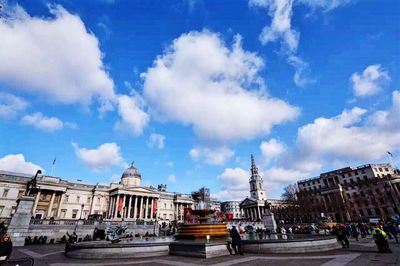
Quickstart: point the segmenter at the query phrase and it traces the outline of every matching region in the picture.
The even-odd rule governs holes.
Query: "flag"
[[[388,155],[392,157],[393,157],[393,154],[389,151],[387,151]]]
[[[53,161],[52,165],[55,165],[56,161],[56,156]]]

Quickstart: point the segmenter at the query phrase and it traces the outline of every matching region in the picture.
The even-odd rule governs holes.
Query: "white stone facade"
[[[38,176],[37,183],[37,192],[34,193],[35,199],[32,210],[33,217],[40,219],[49,218],[62,219],[86,219],[91,215],[97,214],[102,216],[104,219],[133,221],[137,220],[152,221],[150,220],[183,221],[184,207],[193,207],[193,200],[190,194],[173,193],[164,191],[160,191],[151,187],[140,187],[141,175],[133,164],[123,173],[120,184],[113,183],[109,185],[93,185],[67,181],[57,177],[45,176]],[[17,200],[24,195],[27,184],[33,176],[23,174],[0,171],[0,218],[10,218],[15,211],[17,204]]]

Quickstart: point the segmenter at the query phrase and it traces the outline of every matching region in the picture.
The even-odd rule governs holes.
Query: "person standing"
[[[232,247],[235,253],[235,255],[240,254],[240,255],[244,255],[242,251],[241,243],[241,239],[240,235],[235,226],[232,226],[232,228],[230,232],[230,236],[232,240]]]
[[[378,224],[372,232],[372,236],[375,241],[376,244],[379,252],[388,252],[392,253],[391,249],[389,248],[389,244],[387,240],[387,235],[384,230],[381,229],[379,225]]]

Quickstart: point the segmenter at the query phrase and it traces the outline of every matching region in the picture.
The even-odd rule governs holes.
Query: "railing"
[[[156,221],[145,221],[141,220],[135,221],[126,221],[104,220],[82,220],[62,219],[31,219],[30,222],[31,225],[72,225],[95,226],[99,225],[114,226],[123,224],[124,225],[153,225],[157,223]],[[0,222],[4,220],[8,221],[8,224],[10,219],[12,218],[0,218]]]

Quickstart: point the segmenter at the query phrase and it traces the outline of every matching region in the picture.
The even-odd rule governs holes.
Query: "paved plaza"
[[[263,255],[257,254],[246,254],[243,256],[226,256],[209,259],[172,256],[153,257],[133,259],[109,260],[83,260],[71,259],[64,256],[64,245],[60,244],[50,245],[43,245],[15,248],[12,255],[12,259],[30,257],[34,259],[36,265],[64,266],[83,265],[103,266],[122,265],[175,265],[179,266],[192,265],[210,265],[215,266],[238,265],[248,266],[253,265],[291,265],[295,266],[308,265],[313,266],[321,265],[325,266],[356,265],[400,265],[400,244],[396,244],[394,240],[390,240],[391,248],[394,253],[378,253],[375,244],[370,236],[357,242],[351,238],[350,243],[350,248],[320,253],[296,254],[267,254]]]

